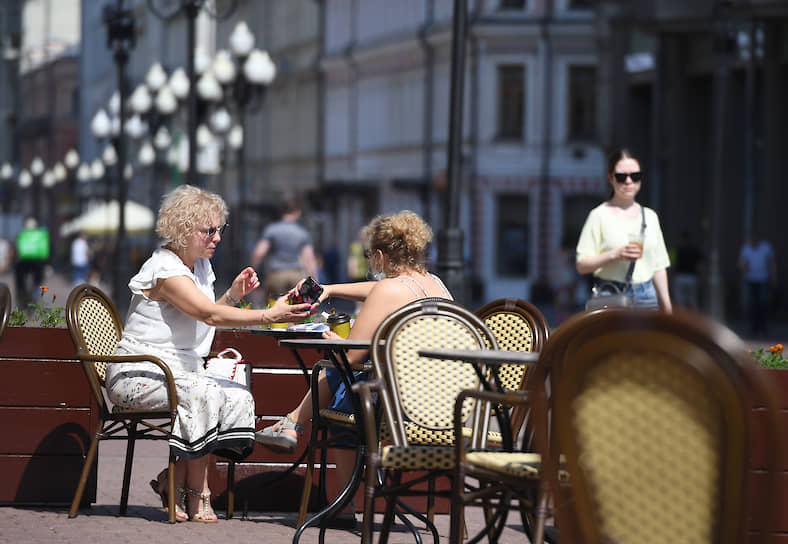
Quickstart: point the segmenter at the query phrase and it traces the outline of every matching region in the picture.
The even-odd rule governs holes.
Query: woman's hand
[[[623,260],[634,261],[638,259],[642,256],[642,247],[637,244],[631,243],[618,248],[618,258]]]
[[[329,291],[331,286],[326,284],[322,284],[321,286],[323,290],[318,298],[316,302],[318,305],[330,296]],[[297,296],[302,285],[306,280],[308,278],[302,278],[296,285],[296,286],[289,290],[287,294],[288,297],[293,297]]]
[[[284,295],[276,300],[275,304],[270,308],[266,310],[267,317],[270,318],[272,323],[288,323],[299,322],[304,320],[316,311],[318,304],[311,304],[305,303],[292,305],[287,303],[288,295]]]
[[[250,267],[247,267],[236,276],[228,290],[233,299],[239,300],[247,295],[260,286],[259,279],[254,269]]]
[[[330,330],[322,332],[322,338],[327,339],[331,339],[338,340],[343,339],[341,336],[334,332]]]

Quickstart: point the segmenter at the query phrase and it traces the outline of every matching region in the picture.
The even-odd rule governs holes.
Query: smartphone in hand
[[[324,289],[310,276],[304,281],[295,295],[291,295],[288,299],[288,302],[292,304],[307,303],[312,304],[318,301],[318,300]]]

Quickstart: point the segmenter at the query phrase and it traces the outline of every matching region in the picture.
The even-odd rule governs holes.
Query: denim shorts
[[[596,279],[594,283],[601,284],[607,283],[615,285],[619,290],[623,290],[625,294],[629,295],[633,301],[633,307],[637,309],[654,310],[658,310],[659,306],[656,291],[652,279],[646,282],[630,284],[628,287],[625,283],[610,280]]]

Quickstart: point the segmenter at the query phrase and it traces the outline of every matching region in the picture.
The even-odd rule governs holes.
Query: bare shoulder
[[[410,292],[400,281],[394,278],[386,278],[377,282],[370,292],[369,296],[392,297],[401,297]]]

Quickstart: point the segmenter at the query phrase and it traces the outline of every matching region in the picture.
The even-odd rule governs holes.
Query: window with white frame
[[[497,138],[504,140],[519,140],[523,138],[524,131],[525,103],[525,67],[521,65],[499,65],[497,70],[498,96]]]
[[[496,265],[496,273],[500,276],[524,276],[528,275],[529,233],[529,200],[527,195],[521,194],[498,194],[497,199]]]
[[[597,91],[596,87],[597,77],[597,70],[595,66],[581,65],[569,66],[568,91],[568,106],[567,110],[568,126],[567,134],[570,141],[592,141],[596,139],[597,122],[596,107]]]

